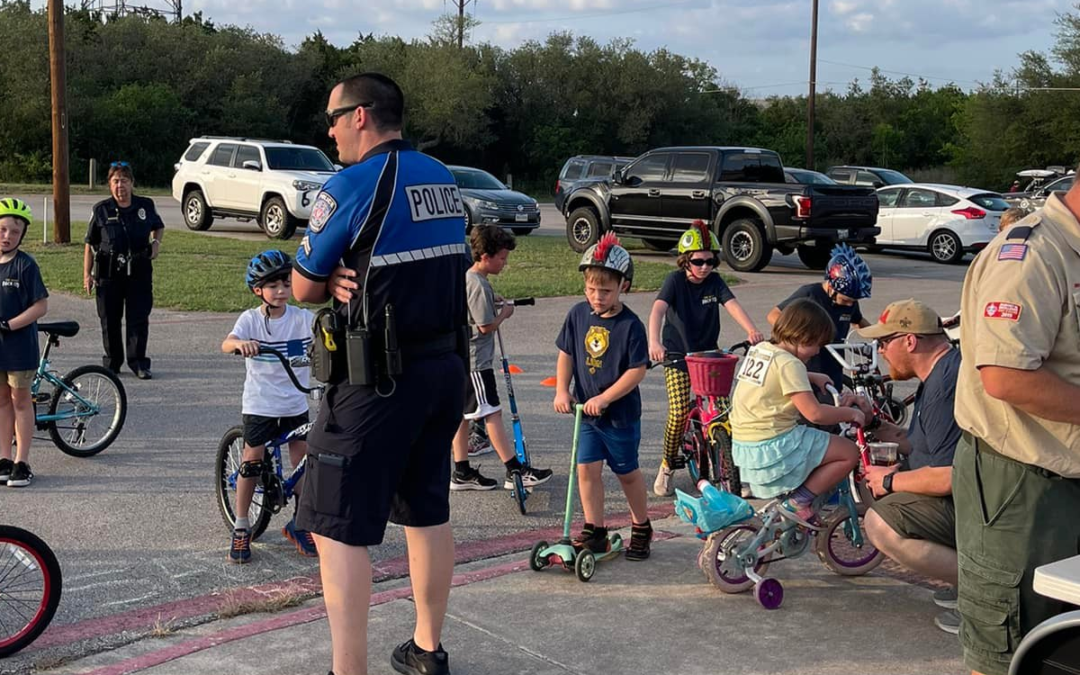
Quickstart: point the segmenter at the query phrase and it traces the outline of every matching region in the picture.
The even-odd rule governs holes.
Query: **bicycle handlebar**
[[[309,394],[314,393],[323,389],[321,386],[309,387],[302,385],[296,375],[288,358],[281,352],[267,347],[259,346],[258,355],[273,355],[280,361],[294,387],[303,392]],[[233,354],[241,355],[240,350],[233,350]]]
[[[669,367],[685,360],[687,354],[680,352],[670,351],[666,353],[667,358],[662,361],[652,361],[647,365],[647,369],[651,369],[657,367]],[[733,353],[740,350],[745,354],[752,345],[748,340],[735,344],[721,351],[728,353]]]

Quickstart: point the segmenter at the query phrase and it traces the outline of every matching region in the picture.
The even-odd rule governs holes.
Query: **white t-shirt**
[[[283,317],[268,320],[260,308],[249,309],[239,316],[230,334],[242,340],[255,340],[262,346],[282,352],[293,363],[303,362],[303,366],[293,366],[300,384],[309,386],[310,367],[307,363],[307,349],[312,341],[311,329],[313,314],[307,309],[287,305]],[[276,356],[267,354],[246,359],[246,376],[243,394],[242,414],[277,418],[300,415],[309,411],[307,395],[294,387],[285,370]]]

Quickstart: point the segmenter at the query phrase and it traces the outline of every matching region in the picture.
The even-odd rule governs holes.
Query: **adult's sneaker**
[[[948,588],[936,590],[933,595],[933,600],[936,605],[945,609],[956,609],[958,605],[958,596],[956,587],[950,585]]]
[[[456,470],[452,473],[450,487],[451,491],[488,491],[496,489],[498,485],[496,480],[485,477],[479,472],[478,468],[471,467],[465,471],[458,471]]]
[[[554,472],[549,469],[539,469],[532,467],[521,467],[522,484],[527,488],[538,486],[550,480]],[[508,470],[503,486],[505,489],[510,490],[514,489],[514,483]]]
[[[29,465],[25,462],[16,462],[7,481],[8,487],[25,487],[30,485],[34,477]]]
[[[935,618],[934,623],[940,630],[953,635],[958,635],[960,630],[961,617],[957,610],[951,609],[941,613]]]
[[[6,484],[14,468],[14,462],[10,459],[4,458],[0,458],[0,483]]]
[[[250,561],[251,555],[250,545],[251,541],[250,531],[246,529],[234,529],[230,547],[228,554],[228,560],[235,564],[244,564]]]
[[[435,651],[429,652],[420,650],[411,639],[392,650],[391,663],[394,670],[405,675],[450,675],[448,655],[440,643]]]
[[[294,544],[300,554],[306,557],[318,557],[318,552],[313,537],[309,531],[303,530],[296,527],[294,518],[282,528],[282,535],[288,540]]]

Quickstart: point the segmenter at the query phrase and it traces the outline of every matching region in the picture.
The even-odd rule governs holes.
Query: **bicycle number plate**
[[[738,380],[748,382],[758,386],[764,386],[766,376],[772,363],[772,354],[759,349],[752,349],[742,361],[737,377]]]

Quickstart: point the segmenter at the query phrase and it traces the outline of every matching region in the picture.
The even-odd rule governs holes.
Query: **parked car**
[[[727,264],[737,271],[758,272],[768,264],[775,249],[787,253],[797,251],[802,262],[813,269],[824,269],[835,241],[870,243],[879,231],[875,226],[879,206],[873,188],[832,185],[806,185],[786,182],[783,165],[777,152],[755,148],[706,146],[659,148],[648,152],[614,173],[611,182],[585,183],[567,195],[563,212],[567,220],[567,238],[572,249],[582,253],[607,230],[640,238],[654,250],[668,250],[696,218],[707,221],[719,237]]]
[[[1048,198],[1053,192],[1070,190],[1075,180],[1075,175],[1067,175],[1054,179],[1058,174],[1052,171],[1035,170],[1021,172],[1017,175],[1027,178],[1032,178],[1031,183],[1024,192],[1003,193],[1003,197],[1010,206],[1017,207],[1029,212],[1042,208]],[[1048,174],[1044,176],[1024,176],[1035,172]]]
[[[911,179],[899,172],[889,169],[874,167],[844,165],[831,167],[826,172],[827,176],[842,185],[857,185],[878,188],[890,185],[906,184],[913,183]]]
[[[1001,216],[1010,207],[1001,194],[973,188],[936,184],[911,184],[882,188],[877,191],[880,207],[877,224],[881,231],[875,243],[877,247],[886,248],[928,251],[937,263],[959,263],[965,253],[980,251],[998,234]]]
[[[474,224],[497,225],[511,229],[514,234],[520,236],[527,235],[540,226],[541,215],[537,200],[522,193],[512,190],[490,174],[478,169],[460,166],[450,166],[465,205],[465,227],[467,233]]]
[[[562,212],[565,196],[584,181],[601,181],[610,180],[614,170],[624,168],[633,158],[627,157],[594,155],[578,155],[567,160],[561,170],[555,186],[555,206]]]
[[[837,183],[826,175],[819,172],[800,168],[785,167],[784,171],[786,182],[813,185],[836,185]]]
[[[269,238],[289,239],[298,227],[306,227],[315,198],[323,185],[339,168],[319,148],[282,141],[271,141],[241,138],[204,136],[193,139],[175,168],[172,189],[173,197],[180,202],[185,224],[191,230],[208,230],[216,218],[232,217],[242,221],[256,220]]]

